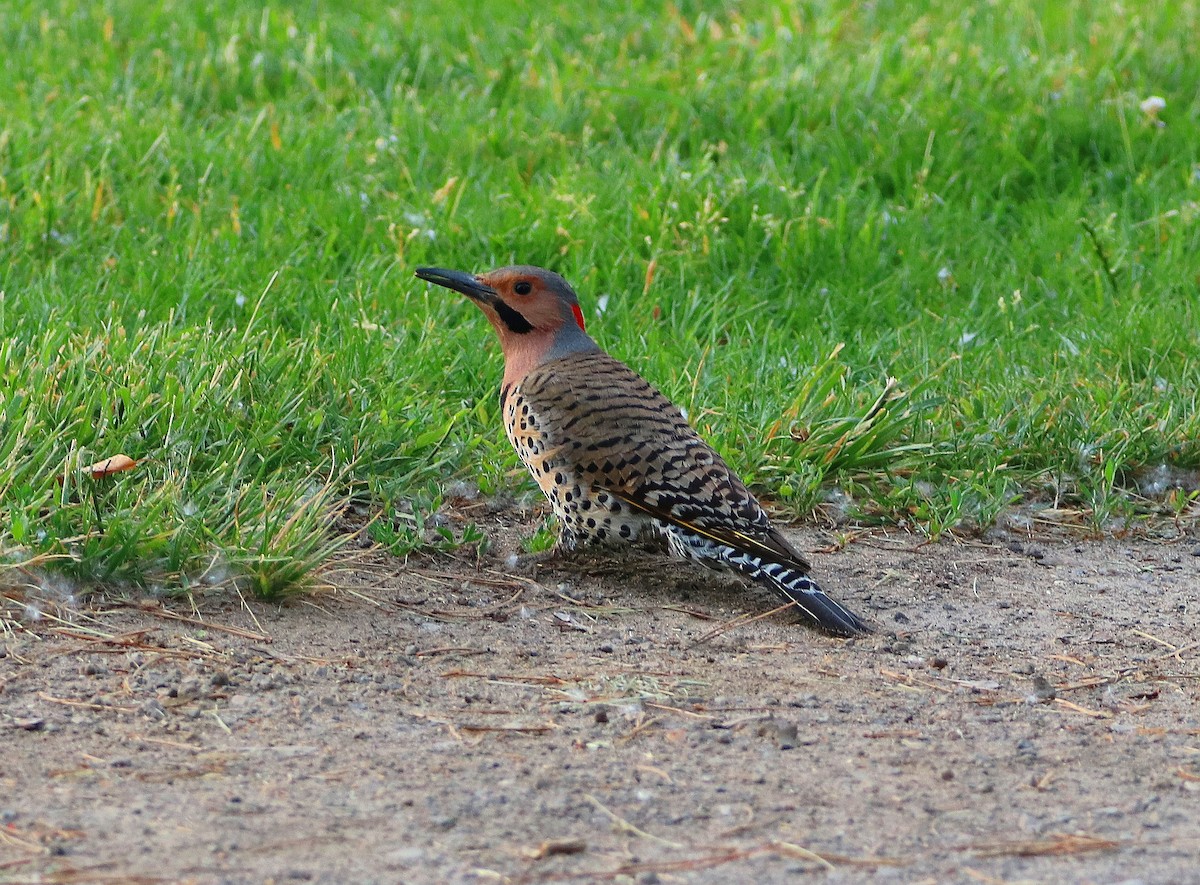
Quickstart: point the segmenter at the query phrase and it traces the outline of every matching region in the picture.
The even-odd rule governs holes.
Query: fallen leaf
[[[451,176],[446,183],[433,194],[432,201],[435,205],[439,205],[447,199],[457,184],[459,180],[457,176]]]
[[[643,296],[648,293],[652,285],[656,271],[657,265],[657,259],[651,259],[647,266],[644,282]]]
[[[137,461],[124,454],[118,454],[94,463],[86,467],[82,468],[82,472],[89,474],[91,478],[95,480],[118,473],[130,470],[137,466]]]

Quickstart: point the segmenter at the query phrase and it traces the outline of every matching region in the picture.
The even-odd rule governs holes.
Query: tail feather
[[[759,583],[769,586],[782,593],[809,622],[833,635],[849,637],[873,632],[866,622],[826,595],[816,582],[798,567],[764,559],[755,553],[737,549],[676,525],[660,522],[658,526],[676,556],[697,561],[711,568],[734,570]]]
[[[745,573],[754,580],[780,590],[806,618],[822,629],[834,635],[850,637],[871,632],[870,627],[859,617],[832,599],[808,576],[786,567],[773,563],[760,563],[754,569],[745,568]]]

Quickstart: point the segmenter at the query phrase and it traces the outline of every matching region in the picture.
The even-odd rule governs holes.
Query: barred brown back
[[[759,503],[723,460],[690,426],[678,408],[627,366],[600,350],[549,361],[530,372],[518,387],[506,392],[504,412],[509,438],[560,516],[580,538],[590,538],[589,525],[576,525],[579,512],[610,511],[615,501],[640,514],[702,531],[731,546],[756,548],[802,572],[809,570],[808,562],[773,528]],[[596,524],[606,532],[598,540],[607,540],[612,530]],[[592,506],[580,511],[590,497]]]

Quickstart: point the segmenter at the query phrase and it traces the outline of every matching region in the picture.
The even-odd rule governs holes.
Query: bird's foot
[[[528,576],[536,579],[540,567],[554,567],[563,563],[571,551],[559,544],[555,544],[552,548],[537,553],[523,554],[515,554],[509,557],[505,564],[508,569],[516,573]]]

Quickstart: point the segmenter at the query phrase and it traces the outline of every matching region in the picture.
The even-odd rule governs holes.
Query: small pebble
[[[1048,703],[1054,700],[1057,696],[1056,690],[1050,682],[1044,676],[1038,675],[1033,678],[1034,693],[1033,697],[1036,702],[1041,703]]]
[[[545,841],[537,850],[536,857],[540,858],[554,856],[572,855],[582,853],[587,850],[587,842],[582,839],[562,839]]]
[[[798,744],[798,729],[796,723],[783,719],[772,718],[763,724],[759,731],[763,736],[773,736],[782,750],[794,749]]]

